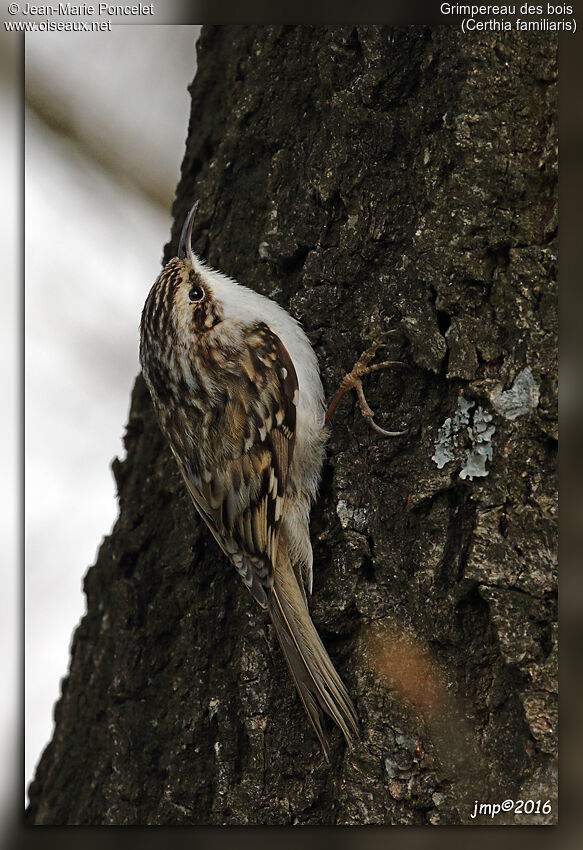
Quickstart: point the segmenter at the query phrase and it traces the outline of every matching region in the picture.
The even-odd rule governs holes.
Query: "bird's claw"
[[[345,394],[352,389],[356,391],[362,414],[368,421],[371,428],[381,435],[388,437],[400,436],[408,432],[405,431],[389,431],[382,428],[374,422],[374,414],[367,402],[365,397],[361,379],[366,374],[393,366],[406,366],[400,361],[387,360],[371,365],[378,350],[386,347],[386,343],[379,339],[370,348],[363,352],[351,371],[343,378],[338,391],[330,404],[324,422],[329,423],[339,403]]]

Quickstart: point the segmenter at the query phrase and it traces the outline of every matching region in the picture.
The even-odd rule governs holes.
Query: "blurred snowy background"
[[[170,235],[170,211],[185,146],[190,104],[187,88],[195,73],[197,26],[116,26],[111,33],[32,33],[25,39],[25,375],[25,782],[30,783],[41,752],[53,733],[53,711],[67,667],[70,638],[85,609],[81,580],[118,513],[110,461],[123,453],[122,438],[133,383],[138,370],[138,323],[144,299],[160,268],[163,245]]]

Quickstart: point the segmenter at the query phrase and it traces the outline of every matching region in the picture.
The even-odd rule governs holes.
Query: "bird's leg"
[[[394,366],[401,366],[406,365],[398,361],[384,361],[370,365],[379,349],[386,346],[383,342],[378,341],[362,354],[353,368],[343,379],[337,392],[333,398],[328,408],[325,419],[325,424],[329,423],[339,403],[346,393],[352,389],[356,390],[362,414],[368,420],[370,427],[382,435],[390,437],[403,435],[407,431],[389,431],[382,428],[375,423],[373,418],[374,414],[366,400],[361,380],[363,376],[372,372]]]

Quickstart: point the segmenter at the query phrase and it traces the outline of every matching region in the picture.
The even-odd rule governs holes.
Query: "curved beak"
[[[193,260],[193,256],[191,243],[193,224],[199,203],[199,201],[196,201],[191,208],[187,215],[183,225],[178,248],[178,257],[182,259],[187,258],[192,264]]]

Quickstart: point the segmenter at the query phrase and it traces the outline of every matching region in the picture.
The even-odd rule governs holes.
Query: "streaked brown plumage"
[[[310,618],[306,599],[312,588],[312,554],[308,524],[310,507],[318,486],[326,436],[324,398],[315,355],[301,327],[276,304],[205,266],[192,252],[190,245],[195,206],[186,220],[177,257],[169,262],[151,289],[142,314],[140,360],[158,418],[196,508],[225,553],[258,603],[268,610],[297,689],[327,757],[328,743],[322,716],[327,713],[340,728],[349,744],[357,731],[357,718],[352,702],[325,649]]]

